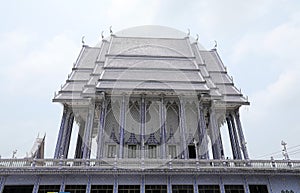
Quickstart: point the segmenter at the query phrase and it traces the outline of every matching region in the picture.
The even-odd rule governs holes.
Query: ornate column
[[[197,175],[195,175],[194,178],[194,184],[193,185],[194,193],[199,193],[198,189],[197,180]]]
[[[1,176],[3,177],[0,177],[0,193],[2,193],[4,188],[5,181],[5,177]]]
[[[181,147],[182,145],[182,150],[181,150],[183,154],[185,160],[186,159],[188,158],[187,150],[186,135],[186,130],[185,113],[185,102],[184,100],[186,99],[180,98],[180,120],[181,136],[182,142]]]
[[[211,138],[212,148],[213,154],[213,158],[216,159],[220,159],[221,157],[221,145],[219,140],[219,136],[220,134],[217,122],[216,117],[215,111],[213,107],[211,107],[210,110],[210,120]]]
[[[86,187],[86,193],[90,193],[91,191],[91,176],[89,175],[88,177],[88,181]]]
[[[113,191],[114,193],[118,193],[118,176],[114,175],[114,189],[113,187],[114,190]]]
[[[62,176],[61,184],[60,187],[60,191],[58,192],[64,192],[65,190],[65,184],[66,176]]]
[[[62,154],[63,156],[64,146],[63,148],[64,140],[65,137],[64,137],[66,130],[67,125],[68,127],[68,122],[71,111],[70,108],[66,105],[64,105],[63,115],[62,116],[60,128],[57,141],[55,150],[54,159],[59,159]]]
[[[79,124],[79,128],[77,140],[75,154],[75,159],[80,158],[82,158],[83,153],[82,149],[83,145],[84,129],[85,129],[84,125],[85,125],[84,121],[80,121]]]
[[[41,181],[41,177],[39,176],[38,175],[35,184],[34,182],[34,186],[32,192],[33,193],[38,193],[40,182]]]
[[[200,150],[199,153],[200,159],[209,159],[208,146],[207,131],[205,119],[204,114],[204,110],[202,102],[199,102],[198,114],[199,116],[198,126],[199,140],[199,146]]]
[[[233,159],[237,159],[238,157],[237,151],[237,147],[236,145],[233,131],[231,119],[230,118],[228,114],[226,117],[226,120],[228,128],[229,134],[231,145],[233,157]]]
[[[124,135],[125,119],[126,110],[125,107],[126,109],[125,99],[125,95],[123,95],[122,98],[120,112],[120,138],[119,142],[120,140],[119,151],[119,158],[123,158],[124,152]]]
[[[172,186],[171,177],[169,174],[167,177],[167,191],[168,193],[172,193]]]
[[[100,114],[99,127],[98,133],[97,146],[97,154],[96,158],[99,159],[103,157],[104,140],[104,136],[105,120],[107,107],[107,103],[106,100],[103,100],[101,106]]]
[[[141,175],[141,184],[140,193],[145,193],[145,175]]]
[[[234,117],[233,118],[232,114],[229,115],[231,120],[233,131],[233,133],[235,141],[237,153],[237,159],[242,159],[242,156],[239,144],[238,136],[237,131],[235,126]]]
[[[145,119],[146,113],[145,99],[144,95],[142,95],[141,100],[140,106],[140,110],[141,126],[140,130],[141,138],[140,137],[141,145],[141,155],[140,153],[141,158],[145,158],[145,123],[146,117]]]
[[[236,110],[234,113],[237,125],[237,127],[238,131],[241,144],[241,147],[244,155],[244,159],[249,159],[249,155],[247,150],[246,143],[243,132],[240,119],[239,110]]]
[[[161,157],[162,159],[166,159],[167,158],[166,153],[166,129],[165,125],[166,117],[166,113],[165,109],[166,111],[164,104],[164,99],[162,95],[160,103],[160,111],[159,109],[160,113],[159,112],[160,116],[160,120],[161,134],[161,142],[160,140],[161,146]]]
[[[88,159],[90,158],[91,148],[91,139],[92,135],[93,123],[95,111],[95,102],[91,100],[89,105],[88,110],[86,121],[84,136],[83,143],[83,154],[82,158],[84,159]]]

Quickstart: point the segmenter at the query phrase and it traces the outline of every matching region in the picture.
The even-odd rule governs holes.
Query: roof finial
[[[218,41],[214,40],[215,44],[213,49],[217,49],[217,42]]]
[[[188,28],[187,36],[189,37],[190,35],[190,29]]]
[[[196,41],[197,43],[199,39],[199,35],[197,34],[196,34]]]
[[[85,36],[82,36],[82,42],[81,40],[83,46],[84,44],[85,46],[85,41],[84,40]]]
[[[103,30],[101,33],[101,38],[104,39],[104,34],[103,36],[104,32]]]
[[[111,25],[109,29],[110,30],[110,34],[113,34],[112,27]]]

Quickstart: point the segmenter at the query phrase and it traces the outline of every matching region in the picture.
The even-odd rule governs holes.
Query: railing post
[[[172,167],[172,158],[170,154],[169,156],[169,160],[168,165],[169,163],[169,168],[171,171]]]
[[[35,168],[36,164],[36,158],[34,158],[32,163],[32,167]]]
[[[115,154],[114,163],[114,167],[113,167],[115,171],[117,168],[117,156]]]
[[[62,154],[59,161],[59,169],[61,169],[64,164],[63,163],[64,159]]]
[[[142,156],[141,161],[141,169],[144,170],[145,168],[144,158]]]

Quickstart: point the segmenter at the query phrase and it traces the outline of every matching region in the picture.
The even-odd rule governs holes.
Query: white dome
[[[138,26],[119,31],[120,32],[116,32],[115,36],[126,37],[137,37],[156,38],[183,38],[187,37],[187,33],[185,33],[176,29],[168,27],[156,25],[146,25],[142,26]]]

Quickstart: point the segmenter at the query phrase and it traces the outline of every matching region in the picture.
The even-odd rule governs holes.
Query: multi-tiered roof
[[[233,104],[237,105],[248,104],[247,100],[240,91],[235,87],[232,79],[229,75],[218,54],[216,49],[206,50],[200,46],[196,40],[187,34],[174,29],[158,26],[144,26],[127,29],[114,34],[102,40],[100,44],[94,47],[84,45],[78,57],[66,82],[55,96],[53,101],[62,103],[79,102],[87,101],[87,98],[95,97],[101,93],[111,94],[115,91],[136,93],[157,94],[162,93],[168,95],[176,94],[180,93],[185,95],[194,94],[205,96],[229,104]]]

